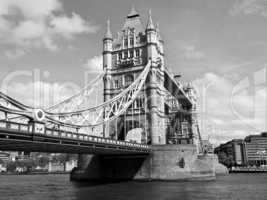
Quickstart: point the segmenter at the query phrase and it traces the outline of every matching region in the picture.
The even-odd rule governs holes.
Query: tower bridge
[[[74,180],[87,179],[113,178],[126,179],[176,179],[200,176],[214,176],[214,170],[210,163],[212,159],[205,157],[199,157],[202,151],[201,142],[196,113],[196,96],[194,88],[189,84],[185,86],[170,73],[164,61],[164,44],[158,25],[155,26],[150,11],[145,28],[138,12],[133,7],[125,19],[124,25],[117,35],[113,36],[110,27],[110,23],[108,19],[103,41],[103,72],[77,94],[49,108],[42,109],[27,106],[0,92],[0,150],[13,150],[72,153],[79,153],[78,168],[74,170],[71,176]],[[103,103],[93,107],[88,104],[96,85],[103,82]],[[204,168],[204,172],[201,171],[200,167]]]

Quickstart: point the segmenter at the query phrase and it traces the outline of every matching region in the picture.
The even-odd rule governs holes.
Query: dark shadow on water
[[[75,181],[71,181],[74,186],[79,188],[86,187],[91,187],[105,185],[113,184],[117,184],[133,182],[133,180],[86,180],[82,181],[78,181],[80,182]]]

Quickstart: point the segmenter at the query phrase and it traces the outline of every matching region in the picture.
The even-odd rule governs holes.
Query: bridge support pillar
[[[73,168],[75,169],[71,172],[70,179],[73,180],[81,181],[86,179],[89,180],[98,180],[101,178],[100,175],[100,171],[99,158],[97,155],[79,154],[78,160],[78,164],[77,168]]]
[[[133,180],[202,180],[213,179],[215,178],[216,170],[219,165],[218,161],[215,159],[213,154],[199,156],[197,153],[197,147],[194,145],[154,145],[150,147],[154,150],[148,155],[112,155],[86,156],[80,157],[78,168],[72,172],[71,179],[79,181],[83,180],[87,180],[91,181],[96,180],[104,181]]]
[[[165,122],[164,103],[164,99],[162,95],[160,94],[161,90],[158,86],[158,85],[162,85],[163,87],[164,81],[164,77],[159,71],[157,67],[152,65],[151,73],[149,75],[149,81],[147,95],[148,103],[147,101],[149,112],[149,126],[151,137],[151,141],[152,145],[165,145],[166,143],[166,126]]]

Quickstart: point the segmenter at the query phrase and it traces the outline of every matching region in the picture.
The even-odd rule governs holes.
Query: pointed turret
[[[107,21],[106,32],[103,39],[103,66],[104,70],[105,68],[107,69],[111,69],[112,65],[112,49],[113,51],[112,47],[113,41],[112,35],[110,29],[110,23],[109,18]]]
[[[149,10],[149,14],[148,19],[146,30],[155,30],[155,29],[152,18],[151,14],[151,10]]]
[[[106,38],[111,39],[112,39],[112,34],[110,28],[110,21],[108,18],[106,26],[106,32],[104,36],[104,39],[108,39]]]

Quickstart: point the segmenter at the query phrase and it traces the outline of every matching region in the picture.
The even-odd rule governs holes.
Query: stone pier
[[[160,180],[168,181],[185,180],[207,180],[214,179],[216,174],[216,169],[220,169],[220,172],[228,172],[225,168],[219,164],[216,158],[213,154],[201,155],[197,155],[196,145],[152,145],[153,151],[150,155],[95,155],[80,155],[79,159],[78,166],[71,174],[71,180],[80,181],[85,180],[92,181],[96,180],[100,181],[105,180]]]

